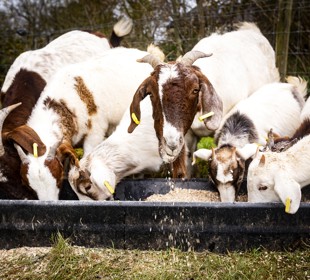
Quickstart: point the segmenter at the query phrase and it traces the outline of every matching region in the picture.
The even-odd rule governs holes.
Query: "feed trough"
[[[310,244],[310,202],[302,202],[297,213],[293,215],[285,213],[283,203],[259,203],[237,202],[233,203],[181,201],[166,202],[160,201],[145,201],[150,195],[167,193],[172,190],[187,189],[190,195],[191,190],[207,190],[215,193],[214,188],[207,179],[176,180],[158,179],[128,179],[121,182],[117,187],[114,201],[93,202],[75,200],[76,196],[65,181],[60,201],[0,200],[0,211],[1,215],[0,230],[0,248],[8,248],[26,246],[50,246],[52,236],[60,232],[64,237],[68,237],[76,245],[98,247],[110,247],[126,249],[151,249],[160,250],[173,247],[185,250],[191,249],[196,251],[207,250],[215,252],[240,251],[261,247],[273,250],[292,250],[306,246]],[[310,197],[310,188],[304,188],[303,197]]]

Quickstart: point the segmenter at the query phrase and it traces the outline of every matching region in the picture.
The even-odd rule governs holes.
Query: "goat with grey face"
[[[210,162],[209,168],[210,177],[220,193],[221,202],[234,202],[238,193],[241,184],[246,173],[246,166],[245,162],[247,159],[244,155],[250,152],[256,151],[258,145],[250,145],[250,143],[258,143],[265,146],[268,132],[272,127],[274,134],[291,136],[301,123],[299,115],[304,105],[304,97],[306,93],[307,83],[301,79],[290,79],[290,83],[273,83],[265,85],[258,90],[246,99],[239,102],[225,117],[220,128],[215,135],[215,139],[218,147],[215,149],[200,149],[194,152],[194,156]]]
[[[209,81],[203,74],[198,67],[192,65],[197,59],[210,56],[210,54],[206,54],[198,51],[190,51],[179,62],[171,63],[164,63],[152,55],[148,55],[140,60],[140,62],[146,62],[151,64],[154,70],[151,74],[140,86],[137,90],[133,98],[130,108],[130,113],[132,117],[128,132],[132,133],[139,123],[140,115],[140,103],[145,97],[149,95],[153,106],[153,112],[154,126],[159,143],[159,152],[164,162],[172,163],[173,177],[186,177],[186,159],[185,136],[191,125],[198,109],[202,108],[205,113],[213,111],[214,115],[209,118],[204,120],[206,126],[211,130],[217,129],[220,123],[222,116],[222,102]]]

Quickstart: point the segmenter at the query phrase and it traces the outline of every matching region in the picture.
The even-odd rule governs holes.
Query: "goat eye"
[[[91,185],[90,184],[86,186],[85,187],[85,191],[87,192],[91,189]]]
[[[260,185],[258,189],[259,190],[261,191],[269,189],[268,188],[268,187],[264,185]]]

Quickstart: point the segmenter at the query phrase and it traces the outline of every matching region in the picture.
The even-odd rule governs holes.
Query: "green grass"
[[[42,279],[46,280],[53,279],[58,280],[87,279],[137,279],[141,280],[158,279],[193,279],[197,280],[208,279],[216,280],[241,279],[261,279],[265,280],[272,279],[310,279],[310,246],[301,251],[289,252],[272,252],[260,249],[240,253],[236,252],[224,254],[218,254],[207,252],[185,252],[175,249],[171,249],[164,251],[153,251],[125,250],[101,248],[88,248],[72,246],[69,240],[64,240],[60,234],[54,238],[54,245],[49,248],[24,248],[8,250],[0,250],[0,279],[27,279],[31,280]]]

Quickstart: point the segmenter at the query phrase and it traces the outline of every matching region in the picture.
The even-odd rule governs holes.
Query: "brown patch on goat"
[[[186,162],[187,160],[187,155],[185,151],[185,147],[183,147],[179,155],[176,160],[172,163],[172,174],[173,178],[190,178],[190,174],[187,174]]]
[[[97,107],[94,101],[93,95],[90,91],[85,84],[83,79],[80,77],[75,77],[76,85],[75,83],[75,88],[80,98],[85,104],[87,108],[89,116],[90,115],[92,115],[96,113],[97,111]]]
[[[66,140],[71,143],[70,139],[72,139],[73,135],[77,132],[76,123],[75,121],[76,117],[68,108],[64,100],[60,100],[60,102],[57,101],[49,97],[45,99],[44,104],[47,108],[50,108],[54,110],[60,117],[61,118],[60,123],[61,124],[64,137],[64,140]]]
[[[63,179],[64,175],[64,171],[63,166],[59,158],[55,157],[51,158],[53,159],[49,159],[47,158],[44,163],[50,171],[52,175],[56,180],[57,187],[60,189],[62,186]]]
[[[78,179],[76,179],[74,183],[77,188],[77,191],[82,194],[87,196],[94,200],[98,200],[98,194],[96,191],[97,187],[93,184],[92,183],[90,179],[90,175],[91,175],[88,170],[84,171],[85,170],[80,170]]]
[[[226,167],[226,169],[222,171],[225,176],[232,172],[232,181],[230,182],[234,187],[236,191],[236,196],[238,193],[245,174],[245,161],[240,157],[236,151],[236,147],[228,146],[230,145],[226,145],[219,148],[214,151],[214,156],[210,163],[210,170],[209,174],[211,179],[216,186],[220,183],[217,178],[218,170],[218,165],[220,164]]]
[[[2,134],[3,139],[8,140],[13,140],[25,150],[29,153],[33,153],[33,143],[37,143],[38,145],[38,156],[42,156],[46,151],[46,147],[37,134],[33,129],[26,125],[25,125],[18,127],[9,133]]]
[[[46,84],[45,80],[37,73],[35,72],[23,69],[20,69],[16,74],[12,83],[8,89],[5,93],[1,92],[1,100],[2,108],[21,102],[23,103],[18,107],[18,110],[13,110],[6,118],[3,125],[2,132],[12,131],[13,129],[26,123],[31,113],[33,108],[37,101]]]

